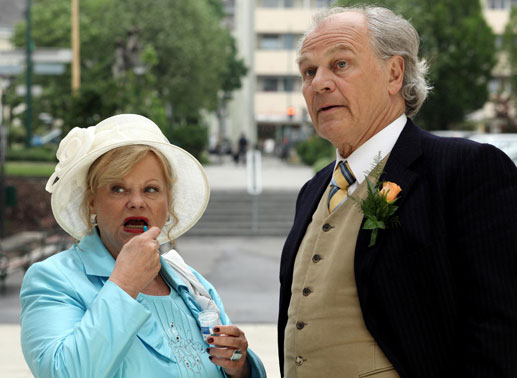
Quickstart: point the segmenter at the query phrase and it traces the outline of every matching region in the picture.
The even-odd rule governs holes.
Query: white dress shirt
[[[352,194],[355,190],[365,179],[372,169],[376,159],[379,160],[379,154],[381,161],[390,153],[394,146],[407,121],[407,116],[403,114],[369,139],[349,156],[345,158],[340,155],[336,148],[336,165],[341,161],[347,161],[352,172],[356,178],[356,182],[348,187],[348,193]]]

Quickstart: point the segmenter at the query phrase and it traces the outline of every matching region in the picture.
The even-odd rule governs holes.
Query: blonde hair
[[[94,225],[91,221],[91,213],[89,204],[99,188],[124,177],[132,171],[135,165],[139,163],[148,153],[153,153],[158,159],[162,167],[166,181],[168,202],[168,213],[171,219],[171,224],[167,233],[170,242],[173,243],[173,239],[170,235],[171,230],[177,222],[177,218],[174,212],[173,199],[171,195],[172,191],[172,187],[176,179],[173,171],[167,159],[156,149],[147,145],[131,145],[115,148],[98,157],[90,167],[86,179],[87,189],[81,207],[82,214],[88,226],[88,232],[93,231]]]

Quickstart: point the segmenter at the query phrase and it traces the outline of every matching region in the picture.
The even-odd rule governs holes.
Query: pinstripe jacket
[[[381,181],[392,181],[400,185],[403,190],[397,203],[400,222],[398,227],[380,232],[375,246],[368,248],[370,231],[361,230],[358,235],[354,265],[357,288],[365,324],[401,377],[517,377],[517,168],[506,155],[494,147],[462,139],[438,137],[419,129],[409,119],[387,161]],[[280,301],[278,335],[280,364],[282,370],[284,336],[295,257],[313,213],[330,180],[333,168],[333,162],[304,185],[298,196],[294,223],[283,248],[280,272]]]

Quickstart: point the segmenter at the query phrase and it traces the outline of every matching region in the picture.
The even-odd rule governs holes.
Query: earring
[[[97,224],[97,218],[96,214],[91,214],[90,217],[90,223],[94,226],[98,225]]]

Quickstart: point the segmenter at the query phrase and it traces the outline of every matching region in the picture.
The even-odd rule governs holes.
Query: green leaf
[[[385,229],[385,223],[382,221],[378,220],[374,218],[367,218],[363,226],[363,229]]]
[[[368,246],[369,247],[373,247],[375,245],[377,237],[378,231],[378,229],[374,229],[371,234],[370,238],[370,242]]]

